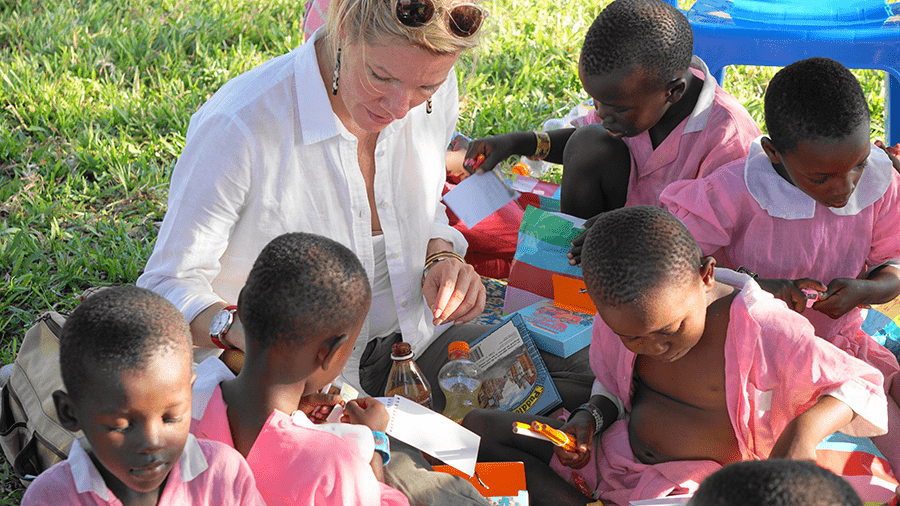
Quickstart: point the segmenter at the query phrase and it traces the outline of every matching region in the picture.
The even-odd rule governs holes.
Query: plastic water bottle
[[[432,404],[431,388],[423,373],[413,359],[414,355],[409,343],[401,342],[393,345],[391,357],[393,361],[386,386],[385,395],[390,398],[398,394],[426,407],[431,408]]]
[[[470,360],[470,353],[468,343],[459,341],[449,344],[449,362],[442,367],[438,376],[439,384],[446,397],[446,405],[443,415],[459,423],[468,412],[480,407],[478,398],[482,383],[479,370],[476,364]]]

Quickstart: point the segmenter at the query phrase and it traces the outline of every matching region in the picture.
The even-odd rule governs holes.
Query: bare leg
[[[530,422],[534,420],[539,420],[557,428],[562,426],[563,422],[557,419],[493,410],[476,410],[471,412],[464,418],[462,425],[482,437],[478,457],[478,461],[497,462],[515,462],[520,461],[524,463],[530,503],[536,506],[584,505],[594,500],[582,494],[576,487],[567,482],[550,467],[549,463],[553,455],[553,447],[551,443],[519,435],[513,434],[511,428],[514,421]]]
[[[563,155],[564,167],[561,188],[561,211],[576,216],[586,219],[606,211],[623,207],[626,201],[631,168],[631,158],[629,149],[622,140],[613,138],[600,125],[589,125],[576,129],[568,141]]]
[[[900,386],[895,375],[888,393],[888,433],[884,435],[870,438],[889,463],[894,474],[900,472],[900,405]]]

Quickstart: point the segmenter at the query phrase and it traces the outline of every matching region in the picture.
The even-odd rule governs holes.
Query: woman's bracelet
[[[542,131],[540,132],[534,132],[536,139],[536,149],[534,155],[528,158],[532,160],[542,160],[546,158],[550,152],[551,144],[550,135],[546,132]]]
[[[425,266],[423,270],[422,279],[423,285],[429,271],[435,264],[448,258],[454,258],[465,264],[463,257],[452,251],[439,251],[427,256],[425,262]]]

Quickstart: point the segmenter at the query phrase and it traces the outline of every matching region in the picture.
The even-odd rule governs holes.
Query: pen
[[[512,429],[515,433],[549,441],[555,445],[563,448],[568,451],[575,451],[576,447],[575,441],[567,434],[541,422],[533,421],[530,425],[522,422],[513,422]]]
[[[477,169],[481,166],[485,159],[486,158],[484,154],[478,154],[476,158],[474,163],[472,167],[472,171]]]

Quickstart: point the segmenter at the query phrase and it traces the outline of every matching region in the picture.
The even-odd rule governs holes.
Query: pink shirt
[[[361,456],[357,445],[331,433],[317,429],[300,410],[291,416],[275,409],[265,423],[246,459],[255,476],[261,493],[269,506],[351,506],[374,505],[409,506],[408,499],[400,492],[376,480],[368,461]],[[216,388],[195,428],[197,437],[210,439],[234,446],[227,414],[220,387]]]
[[[855,278],[864,271],[886,263],[896,265],[900,262],[900,178],[883,151],[873,145],[866,167],[848,204],[842,208],[831,208],[821,205],[777,174],[757,140],[752,143],[748,157],[731,163],[702,180],[675,182],[662,193],[661,199],[671,212],[682,220],[696,239],[704,255],[715,255],[724,266],[732,268],[744,266],[764,278],[790,279],[813,278],[825,284],[836,278]],[[871,346],[866,341],[855,338],[865,316],[858,308],[835,320],[813,309],[806,309],[802,314],[815,326],[816,334],[859,356],[880,351],[872,350],[862,353],[852,348]],[[880,357],[882,372],[898,368],[892,355]]]
[[[634,137],[623,139],[630,149],[632,162],[626,206],[641,205],[651,205],[660,206],[659,197],[665,187],[673,181],[703,177],[726,163],[746,156],[748,145],[762,132],[743,106],[731,95],[717,84],[703,61],[695,56],[692,61],[693,73],[704,80],[700,95],[691,115],[680,123],[655,150],[652,145],[648,131]]]
[[[751,278],[718,268],[715,276],[730,277],[729,284],[745,284],[732,303],[724,352],[725,357],[726,399],[732,425],[744,460],[767,458],[775,442],[787,424],[810,406],[822,395],[831,395],[847,404],[859,415],[841,431],[858,437],[885,434],[887,425],[887,402],[882,388],[883,376],[874,368],[814,336],[812,327],[806,320],[764,291]],[[675,461],[652,465],[641,464],[632,454],[627,436],[627,420],[621,418],[596,439],[591,463],[578,471],[561,466],[555,456],[551,465],[564,477],[576,483],[586,482],[598,498],[623,506],[634,500],[662,497],[674,493],[692,493],[704,478],[720,466],[713,461]],[[625,348],[620,339],[600,318],[595,318],[590,349],[591,366],[598,380],[609,392],[622,400],[630,412],[633,374],[636,355]]]
[[[224,506],[233,505],[266,506],[255,486],[253,475],[243,457],[234,449],[220,443],[195,439],[193,435],[189,435],[183,454],[170,472],[158,502],[159,506]],[[65,505],[98,506],[102,505],[121,506],[122,502],[109,490],[93,462],[80,444],[73,444],[67,460],[58,463],[38,476],[26,492],[21,504],[25,506],[58,506]]]

